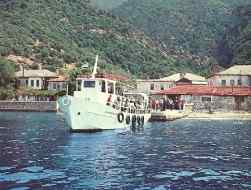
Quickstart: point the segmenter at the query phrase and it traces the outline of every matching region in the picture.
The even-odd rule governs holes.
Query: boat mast
[[[67,81],[66,92],[66,96],[70,95],[69,94],[69,86]]]
[[[99,56],[97,55],[96,54],[96,58],[94,67],[92,75],[92,79],[95,79],[95,76],[97,72],[97,68],[98,60]]]

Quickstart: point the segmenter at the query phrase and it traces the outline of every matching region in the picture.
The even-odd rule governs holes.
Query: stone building
[[[235,65],[226,70],[215,74],[208,79],[210,87],[211,86],[251,86],[251,65]]]

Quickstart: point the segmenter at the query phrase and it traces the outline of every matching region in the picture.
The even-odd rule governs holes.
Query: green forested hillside
[[[251,64],[251,5],[247,6],[241,6],[237,8],[233,11],[233,17],[231,18],[234,18],[235,22],[228,26],[225,33],[222,37],[217,43],[217,47],[215,50],[215,55],[219,61],[223,66],[226,66],[234,64]]]
[[[93,63],[96,54],[100,55],[102,64],[100,66],[110,71],[112,70],[128,72],[133,75],[143,77],[149,77],[151,78],[165,75],[177,71],[193,71],[198,73],[206,71],[200,66],[196,66],[188,61],[180,61],[175,58],[163,54],[155,44],[142,33],[137,31],[129,24],[103,11],[94,10],[87,2],[89,0],[61,0],[57,1],[41,0],[14,0],[10,1],[0,1],[0,55],[5,56],[12,54],[24,56],[42,63],[50,68],[60,67],[65,63],[84,63],[86,62]]]
[[[244,5],[251,3],[250,1],[244,0],[209,0],[205,1],[191,0],[134,0],[129,0],[114,10],[113,11],[114,14],[123,18],[144,31],[155,40],[156,40],[161,44],[163,48],[169,49],[169,51],[188,52],[197,55],[211,55],[216,45],[216,43],[224,34],[227,28],[238,20],[232,16],[232,12],[237,6]]]

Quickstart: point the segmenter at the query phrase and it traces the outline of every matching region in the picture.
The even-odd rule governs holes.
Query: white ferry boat
[[[119,87],[118,89],[117,81],[104,76],[95,77],[97,58],[92,77],[88,77],[78,78],[77,81],[76,91],[74,91],[74,95],[72,96],[67,95],[59,99],[58,103],[60,111],[64,113],[64,116],[72,132],[93,132],[103,130],[126,128],[124,129],[133,129],[143,127],[150,117],[150,111],[148,108],[148,96],[142,93],[123,93]]]

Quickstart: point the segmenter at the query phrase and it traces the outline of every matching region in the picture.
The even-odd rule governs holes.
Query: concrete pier
[[[150,120],[152,122],[157,121],[161,122],[172,121],[177,119],[181,119],[186,117],[188,116],[190,112],[186,112],[181,110],[167,110],[165,111],[160,111],[152,112]]]
[[[160,112],[162,111],[152,112],[151,116],[150,121],[154,122],[155,121],[161,122],[172,121],[178,119],[190,119],[205,120],[203,119],[210,120],[251,120],[251,112],[240,112],[242,111],[236,112],[214,112],[210,113],[206,112],[197,112],[187,111],[171,110],[167,110],[167,111]]]
[[[55,101],[29,101],[31,102],[23,101],[0,101],[0,111],[16,111],[33,112],[56,112],[57,110],[57,102]]]
[[[251,112],[237,111],[239,112],[235,111],[237,112],[221,112],[205,113],[201,113],[193,112],[189,114],[186,118],[187,119],[195,119],[204,120],[202,119],[211,120],[251,120]]]

